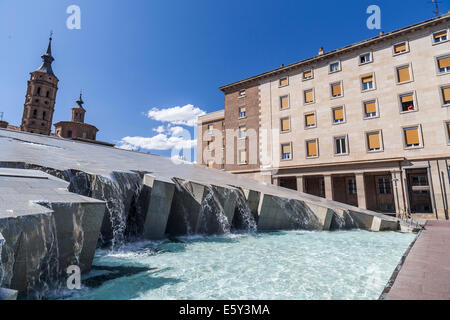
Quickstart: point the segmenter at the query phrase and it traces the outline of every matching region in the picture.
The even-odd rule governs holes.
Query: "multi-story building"
[[[317,56],[221,87],[225,95],[225,110],[199,117],[197,161],[209,166],[322,197],[381,212],[402,215],[411,213],[414,217],[448,219],[450,191],[450,49],[449,35],[450,13],[414,25],[326,53],[321,47]]]

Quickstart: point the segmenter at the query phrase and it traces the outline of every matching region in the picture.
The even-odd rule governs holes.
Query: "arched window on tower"
[[[48,90],[46,93],[46,97],[49,98],[50,92]]]
[[[41,90],[41,89],[39,86],[37,90],[37,95],[40,96]]]

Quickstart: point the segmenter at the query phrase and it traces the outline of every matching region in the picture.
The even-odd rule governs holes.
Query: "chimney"
[[[380,31],[379,35],[382,36],[384,35],[384,32],[382,31]]]
[[[284,64],[282,64],[281,63],[280,68],[283,68],[284,66]]]
[[[318,54],[320,56],[324,54],[324,48],[322,47],[320,47]]]

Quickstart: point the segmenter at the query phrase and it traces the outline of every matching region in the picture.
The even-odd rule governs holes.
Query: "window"
[[[208,168],[213,168],[214,161],[213,160],[209,160],[207,163]]]
[[[412,79],[409,65],[405,65],[405,66],[398,67],[396,68],[397,76],[397,82],[399,83],[403,83],[411,81]]]
[[[67,138],[72,138],[72,132],[73,131],[69,130],[67,136],[69,137]]]
[[[246,118],[246,108],[245,106],[241,106],[239,109],[239,118]]]
[[[280,109],[283,110],[284,110],[289,108],[289,96],[283,96],[281,97],[280,98]]]
[[[282,118],[281,121],[281,131],[284,132],[290,131],[290,118],[288,117],[284,118]]]
[[[448,35],[447,30],[442,30],[444,31],[440,31],[433,34],[433,43],[436,44],[447,41],[448,39]]]
[[[304,91],[304,103],[306,104],[315,102],[314,101],[314,94],[313,89],[309,89]]]
[[[242,139],[246,138],[246,127],[244,126],[239,126],[239,138]]]
[[[377,116],[377,111],[376,100],[371,100],[363,103],[364,109],[364,118],[372,118]]]
[[[305,127],[307,128],[311,128],[316,127],[316,120],[315,113],[305,114]]]
[[[401,108],[401,112],[415,111],[416,109],[414,98],[414,93],[406,93],[408,94],[401,95],[400,98]]]
[[[38,87],[37,91],[37,95],[40,96],[41,91],[41,87]]]
[[[312,139],[314,140],[310,140],[306,141],[306,147],[307,157],[310,158],[314,157],[318,157],[318,140],[316,139]]]
[[[214,125],[210,124],[207,126],[208,130],[208,134],[213,134],[213,126]]]
[[[239,158],[238,161],[239,159],[239,164],[246,164],[247,160],[247,157],[246,150],[240,150],[238,154]]]
[[[371,75],[367,75],[362,77],[361,79],[362,87],[362,91],[366,91],[374,89],[375,85],[374,84],[374,76],[372,73]]]
[[[418,147],[421,145],[419,132],[419,128],[420,127],[417,126],[413,127],[403,128],[404,134],[405,144],[406,148],[411,148]]]
[[[284,160],[288,160],[292,159],[292,148],[290,143],[286,144],[282,144],[281,147],[281,159]]]
[[[372,54],[370,53],[366,53],[359,56],[359,63],[360,65],[365,64],[371,62],[372,62]]]
[[[33,111],[32,118],[36,119],[37,117],[37,109],[34,109]]]
[[[450,121],[447,121],[445,124],[447,136],[447,143],[450,144]]]
[[[43,114],[42,119],[45,120],[46,118],[46,111],[44,111]]]
[[[340,155],[347,154],[347,141],[346,136],[342,136],[340,137],[336,137],[334,138],[335,146],[335,153],[336,155]]]
[[[337,72],[341,70],[341,65],[339,61],[331,63],[330,62],[329,69],[329,73],[332,73]]]
[[[287,86],[289,83],[288,77],[284,77],[285,78],[281,78],[279,81],[279,87]]]
[[[438,70],[439,73],[446,73],[450,72],[450,55],[448,55],[443,57],[437,58]]]
[[[367,133],[367,141],[368,151],[378,151],[382,150],[381,143],[381,132],[379,131],[375,131],[377,132],[371,132]]]
[[[450,86],[446,86],[441,88],[442,99],[443,101],[443,105],[446,106],[450,105]]]
[[[408,51],[408,47],[407,42],[402,42],[395,45],[394,46],[394,55],[403,54],[401,53],[406,53]]]
[[[387,177],[379,177],[381,178],[377,178],[377,188],[378,194],[385,194],[387,195],[392,194],[391,180]]]
[[[340,97],[343,95],[342,92],[342,82],[335,82],[337,83],[333,83],[329,86],[331,86],[331,95],[333,98]]]
[[[304,71],[303,74],[303,80],[308,80],[313,79],[313,71],[312,69],[310,70]]]
[[[351,195],[356,195],[357,193],[356,180],[353,178],[349,178],[348,180],[347,178],[347,182],[348,194]]]
[[[239,91],[238,97],[245,97],[246,95],[246,91],[247,90],[243,89]]]
[[[343,123],[345,120],[344,113],[344,109],[341,105],[341,107],[337,107],[332,109],[333,121],[333,123],[337,124],[338,123]]]
[[[48,90],[46,93],[46,97],[49,98],[49,96],[50,92]]]

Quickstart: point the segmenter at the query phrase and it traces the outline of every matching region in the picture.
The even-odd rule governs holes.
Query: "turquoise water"
[[[415,234],[405,234],[394,232],[371,232],[355,231],[323,232],[308,232],[300,231],[208,237],[196,237],[180,238],[184,243],[164,242],[141,242],[128,245],[118,252],[97,251],[94,264],[104,266],[143,266],[157,269],[119,278],[105,282],[95,289],[85,288],[66,298],[74,299],[271,299],[378,299],[383,289],[406,249],[415,237]]]

